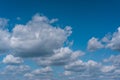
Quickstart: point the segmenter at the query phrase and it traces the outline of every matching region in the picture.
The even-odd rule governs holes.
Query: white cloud
[[[52,26],[50,23],[50,21],[46,16],[42,16],[38,14],[37,14],[31,18],[33,19],[31,20],[25,25],[19,24],[15,26],[12,30],[12,32],[10,32],[6,30],[0,29],[0,51],[4,51],[9,49],[11,51],[13,51],[13,53],[16,53],[12,55],[23,57],[34,57],[50,55],[54,53],[53,51],[56,49],[57,49],[63,46],[68,37],[72,33],[71,28],[70,26],[66,26],[66,28],[64,29],[62,29],[59,27]]]
[[[15,70],[15,73],[24,72],[30,71],[30,67],[27,65],[18,65],[20,66],[13,65],[9,65],[5,67],[5,70],[8,71],[13,71],[14,72]]]
[[[99,63],[95,61],[91,60],[90,60],[86,62],[81,61],[83,60],[78,60],[76,61],[71,63],[65,66],[65,70],[73,72],[71,73],[73,74],[68,77],[73,77],[73,79],[72,80],[84,79],[87,80],[96,80],[98,77],[99,79],[99,77],[101,74],[101,70],[100,69],[102,65]]]
[[[58,19],[56,18],[51,20],[50,19],[50,23],[54,23],[58,21]]]
[[[94,51],[101,48],[108,48],[113,50],[120,51],[120,27],[118,27],[117,32],[116,30],[113,34],[109,33],[104,36],[101,40],[98,40],[98,38],[92,37],[88,42],[87,50],[88,49],[90,51]]]
[[[1,30],[0,28],[0,52],[3,53],[8,50],[10,49],[10,40],[9,42],[10,38],[10,33],[6,30]]]
[[[39,58],[35,58],[35,62],[36,60],[38,64],[42,66],[55,65],[56,66],[60,65],[58,66],[64,65],[77,59],[79,59],[77,58],[85,54],[83,53],[85,52],[79,51],[73,51],[67,47],[63,47],[65,48],[59,48],[61,49],[54,50],[54,54],[52,56],[48,57],[44,57],[40,58],[42,57]]]
[[[113,49],[111,50],[116,50],[120,51],[120,27],[119,27],[117,32],[114,32],[111,39],[110,38],[110,42],[105,46],[108,48]]]
[[[88,41],[88,44],[87,49],[90,51],[95,51],[95,50],[105,47],[103,45],[97,38],[93,37]]]
[[[118,27],[117,31],[116,31],[112,34],[109,33],[105,35],[105,38],[104,36],[101,40],[97,40],[99,39],[97,38],[92,37],[88,42],[87,50],[88,49],[90,51],[94,51],[101,48],[108,48],[113,50],[120,51],[120,27]]]
[[[67,76],[72,75],[73,72],[69,71],[64,71],[64,75]]]
[[[112,65],[113,66],[103,66],[101,69],[102,72],[108,72],[113,71],[116,67]]]
[[[28,73],[24,74],[25,77],[29,77],[30,78],[34,76],[34,75],[30,73]]]
[[[5,80],[9,80],[7,79],[12,80],[14,80],[12,79],[17,80],[27,80],[24,78],[24,74],[30,72],[30,67],[27,65],[7,65],[6,67],[1,70],[3,71],[0,71],[0,79]]]
[[[22,58],[18,57],[14,57],[14,56],[10,54],[8,55],[4,58],[2,62],[6,64],[19,64],[23,63],[23,62]]]
[[[90,70],[91,68],[91,70],[99,67],[101,65],[96,62],[92,60],[87,61],[89,62],[83,62],[82,60],[78,60],[65,66],[65,69],[71,71],[76,72],[80,72],[85,73],[83,72],[88,71],[88,68]]]
[[[50,79],[51,80],[53,76],[52,75],[52,71],[53,71],[51,67],[44,67],[46,68],[36,69],[28,73],[25,73],[24,76],[25,77],[31,80],[35,80],[34,79],[36,80],[38,79],[45,80],[49,80]]]
[[[53,50],[56,49],[60,48],[67,39],[67,37],[70,35],[71,29],[70,27],[69,31],[67,26],[65,29],[58,28],[60,27],[55,27],[50,24],[49,24],[48,20],[49,21],[47,17],[43,16],[41,16],[37,14],[37,15],[34,16],[31,21],[30,21],[25,25],[16,25],[14,29],[13,30],[12,36],[11,39],[11,46],[16,53],[17,56],[27,57],[44,56],[53,54]]]
[[[109,32],[108,34],[107,34],[102,38],[102,42],[106,43],[110,42],[110,40],[112,36]]]
[[[96,62],[92,60],[90,60],[85,64],[88,66],[94,66],[92,67],[97,66],[101,65]]]
[[[11,80],[12,80],[14,76],[14,80],[19,80],[17,79],[25,80],[29,79],[30,80],[55,80],[57,74],[58,79],[56,80],[80,80],[78,79],[85,80],[119,80],[120,70],[119,65],[120,67],[120,55],[112,56],[109,58],[104,60],[104,64],[103,62],[100,63],[93,60],[89,60],[85,62],[79,59],[85,53],[79,50],[78,51],[74,51],[68,47],[64,44],[67,40],[70,35],[71,35],[72,31],[70,26],[67,26],[63,29],[59,27],[56,27],[51,24],[58,20],[56,19],[49,20],[46,16],[42,16],[38,14],[37,14],[31,18],[33,19],[31,20],[24,25],[22,24],[18,24],[13,28],[11,32],[10,32],[6,29],[1,28],[0,31],[0,52],[8,51],[13,52],[14,52],[14,54],[10,54],[5,57],[4,58],[1,64],[6,63],[4,64],[9,64],[3,69],[2,67],[0,70],[0,77],[2,80],[6,80],[6,76]],[[119,27],[117,32],[116,32],[111,36],[105,36],[102,40],[98,40],[100,39],[94,37],[89,40],[88,43],[88,47],[87,47],[89,51],[94,51],[101,48],[104,48],[104,44],[105,45],[109,48],[115,50],[119,50],[120,48],[119,46],[120,42],[119,43],[120,35],[120,29]],[[27,65],[22,65],[23,61],[21,57],[33,57],[28,59],[33,59],[39,64],[37,65],[38,69],[32,69]],[[47,66],[57,67],[59,67],[58,66],[64,70],[62,77],[58,75],[59,71],[54,74],[53,75],[54,70],[50,67]],[[10,65],[12,64],[20,64],[18,65]],[[24,64],[28,64],[30,63],[25,62]],[[39,68],[40,66],[45,67],[43,68]],[[6,25],[2,25],[3,28]],[[30,64],[30,65],[34,65],[32,64]],[[71,44],[73,43],[72,41]],[[63,68],[64,65],[64,69]]]
[[[114,66],[119,67],[120,65],[120,55],[116,55],[115,57],[115,55],[111,55],[108,59],[104,59],[104,62],[108,62],[113,64]]]
[[[68,79],[71,77],[73,78],[71,80],[85,79],[86,80],[107,80],[105,79],[110,80],[119,80],[120,76],[119,78],[120,70],[120,66],[119,68],[120,64],[120,59],[119,61],[120,56],[118,55],[116,56],[111,56],[110,58],[103,60],[107,63],[101,63],[103,62],[99,63],[98,62],[91,60],[86,61],[88,62],[81,61],[83,60],[78,60],[74,62],[72,62],[67,65],[65,65],[65,69],[66,71],[70,71],[70,73],[68,72],[64,72],[64,75],[68,77],[66,78],[66,77],[64,78]]]
[[[46,68],[38,69],[37,69],[31,72],[32,74],[36,75],[46,73],[52,72],[52,68],[48,67],[44,67]]]

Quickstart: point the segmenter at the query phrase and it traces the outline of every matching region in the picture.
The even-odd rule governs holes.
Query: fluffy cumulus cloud
[[[120,55],[114,55],[110,56],[110,57],[98,62],[94,60],[89,60],[85,61],[80,57],[88,55],[84,52],[80,50],[73,50],[69,47],[73,44],[73,42],[69,42],[68,37],[71,35],[72,31],[70,26],[66,26],[65,28],[60,28],[60,26],[53,26],[53,23],[57,21],[59,19],[49,19],[45,16],[38,14],[36,14],[26,24],[19,24],[15,25],[11,31],[10,31],[4,27],[8,25],[8,20],[6,19],[0,18],[0,53],[4,53],[6,54],[2,54],[3,59],[0,64],[0,79],[3,80],[13,80],[14,77],[14,80],[119,80],[120,78],[120,59],[119,61]],[[120,28],[118,28],[118,30],[111,35],[106,36],[100,40],[98,38],[92,37],[88,42],[88,44],[87,49],[90,51],[94,51],[101,48],[110,48],[110,49],[119,51],[120,49]],[[9,54],[12,52],[14,54]]]
[[[115,57],[115,55],[111,55],[108,59],[104,59],[104,62],[111,62],[109,63],[113,64],[118,67],[120,66],[120,62],[119,58],[120,60],[120,55],[116,55]]]
[[[4,30],[0,29],[0,53],[4,53],[6,51],[10,49],[10,42],[9,44],[10,35],[8,31],[9,30]]]
[[[52,69],[49,67],[45,67],[45,68],[33,70],[31,73],[31,74],[35,75],[44,74],[44,73],[49,74],[47,73],[52,72]],[[27,73],[23,76],[28,76],[26,75],[30,73],[28,73]]]
[[[16,55],[24,57],[29,57],[40,56],[44,56],[53,54],[53,50],[60,48],[67,39],[67,38],[71,33],[71,29],[68,29],[68,25],[65,29],[58,28],[60,27],[55,27],[50,24],[48,18],[44,16],[41,16],[37,14],[37,15],[34,16],[31,21],[30,21],[25,25],[16,25],[14,29],[13,30],[13,31],[11,39],[11,46],[15,52],[16,54]]]
[[[40,77],[41,79],[42,80],[51,80],[53,78],[52,75],[52,68],[46,66],[57,65],[64,65],[68,63],[70,61],[72,61],[76,59],[80,56],[84,54],[82,51],[73,51],[68,47],[63,47],[65,42],[69,41],[66,39],[71,35],[72,31],[70,30],[73,29],[69,26],[67,26],[63,29],[58,26],[51,25],[59,19],[54,19],[50,20],[45,16],[39,15],[41,14],[37,14],[32,17],[32,20],[28,21],[25,25],[21,24],[17,24],[9,33],[9,29],[6,29],[5,26],[7,26],[8,21],[9,20],[0,18],[0,52],[3,53],[7,53],[3,55],[6,55],[3,59],[1,64],[5,64],[8,66],[4,67],[6,68],[0,69],[0,77],[2,80],[6,80],[6,75],[11,80],[13,79],[12,76],[16,80],[20,79],[25,80],[29,78],[31,80],[38,80]],[[32,70],[28,65],[24,65],[22,57],[27,58],[27,60],[29,56],[30,60],[32,58],[36,58],[37,64],[38,62],[40,66],[45,66],[47,67]],[[14,53],[12,54],[6,54],[10,52]]]
[[[13,65],[9,65],[5,67],[5,70],[8,71],[12,71],[12,72],[16,71],[16,73],[25,72],[30,71],[30,67],[27,65],[18,65],[20,66]]]
[[[116,50],[120,51],[120,26],[117,31],[118,32],[114,32],[112,36],[112,37],[108,43],[106,47],[112,49],[112,50]]]
[[[4,46],[0,46],[0,50],[3,51],[4,51],[10,48],[10,50],[12,50],[15,54],[13,55],[24,57],[29,57],[44,56],[53,54],[53,50],[60,48],[62,45],[63,47],[64,42],[66,41],[68,36],[72,33],[71,28],[68,26],[67,26],[63,29],[62,29],[59,27],[52,26],[50,23],[51,23],[51,19],[50,21],[46,16],[42,16],[38,14],[34,15],[36,16],[33,16],[32,20],[31,20],[25,25],[19,24],[14,27],[12,31],[12,33],[11,33],[6,30],[0,30],[0,37],[1,37],[0,41],[0,45],[3,45],[4,43]],[[53,20],[52,21],[53,23]]]
[[[14,57],[14,56],[10,54],[8,55],[4,58],[2,62],[6,64],[19,64],[23,63],[23,62],[22,58],[18,57]]]
[[[116,31],[112,34],[106,34],[105,37],[104,37],[100,40],[99,40],[96,38],[92,37],[88,42],[88,48],[87,46],[88,50],[93,51],[94,51],[98,49],[103,48],[105,48],[103,47],[108,48],[112,50],[120,51],[120,27],[118,27],[117,31]]]
[[[77,59],[81,56],[84,55],[84,52],[80,51],[72,51],[70,48],[66,47],[62,48],[64,47],[61,48],[54,51],[54,55],[53,55],[50,57],[44,57],[40,58],[42,57],[33,59],[36,61],[37,61],[38,64],[42,66],[47,66],[51,65],[58,66],[62,66],[69,63],[70,62],[71,62]]]
[[[107,73],[105,72],[110,72],[114,70],[116,67],[112,65],[113,66],[103,66],[101,69],[101,71]]]
[[[50,67],[44,67],[46,68],[38,69],[34,70],[29,73],[24,74],[24,78],[25,77],[31,80],[31,79],[34,80],[32,79],[38,80],[36,79],[47,80],[51,80],[53,75],[52,72],[52,68]]]
[[[64,72],[64,76],[67,76],[67,79],[71,78],[73,78],[69,80],[77,80],[81,79],[90,80],[107,80],[105,79],[112,80],[119,80],[120,77],[118,75],[120,74],[119,72],[120,68],[115,65],[114,63],[110,65],[105,64],[96,62],[97,61],[90,60],[86,62],[82,61],[83,60],[80,60],[76,61],[65,66],[65,70],[67,71]]]
[[[87,50],[88,49],[90,51],[95,51],[96,50],[104,47],[102,43],[97,39],[99,38],[92,37],[88,42]]]
[[[69,71],[78,72],[84,73],[84,72],[89,70],[90,72],[90,69],[94,71],[96,67],[97,68],[101,65],[96,62],[92,60],[87,61],[89,62],[83,62],[82,60],[78,60],[65,66],[65,69]],[[96,70],[97,70],[97,69],[96,68]]]
[[[27,65],[18,65],[20,66],[16,65],[18,66],[14,65],[9,65],[5,67],[0,73],[0,78],[3,80],[9,80],[7,79],[12,80],[13,80],[14,77],[14,80],[20,80],[18,79],[22,80],[25,80],[24,75],[25,73],[30,72],[31,68]]]

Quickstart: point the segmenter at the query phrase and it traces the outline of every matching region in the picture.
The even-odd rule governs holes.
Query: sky
[[[120,80],[120,59],[119,61],[120,55],[120,15],[120,9],[119,0],[0,0],[0,58],[0,79],[5,80],[20,80],[78,80]]]

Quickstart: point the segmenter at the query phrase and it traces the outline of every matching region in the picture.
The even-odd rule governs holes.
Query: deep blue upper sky
[[[37,13],[40,13],[50,18],[58,18],[59,20],[57,24],[63,27],[66,25],[70,25],[73,29],[72,31],[73,31],[72,35],[70,38],[71,40],[75,40],[74,41],[73,49],[79,49],[86,50],[87,42],[90,38],[94,36],[100,38],[101,38],[106,34],[109,32],[114,32],[120,24],[119,22],[120,20],[120,4],[119,6],[120,1],[118,0],[73,0],[75,1],[71,0],[0,0],[0,17],[2,17],[10,19],[11,26],[9,28],[14,27],[14,24],[19,23],[25,23],[31,19],[31,15],[32,16]],[[19,22],[18,20],[17,22],[16,17],[20,17],[21,19]]]

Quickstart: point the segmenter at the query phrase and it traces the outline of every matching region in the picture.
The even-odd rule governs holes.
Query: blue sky
[[[56,80],[57,77],[61,80],[77,80],[81,79],[90,80],[95,80],[99,78],[101,80],[119,80],[120,78],[119,76],[114,76],[120,74],[120,68],[118,67],[120,64],[120,59],[119,61],[120,55],[119,53],[120,49],[120,27],[119,29],[120,23],[120,9],[119,0],[62,0],[1,0],[0,3],[0,61],[0,71],[4,71],[0,73],[0,78],[3,80],[7,80],[7,76],[11,80],[15,73],[15,80],[19,79],[20,80],[28,79],[31,80]],[[14,72],[15,69],[19,71]],[[93,72],[92,75],[88,73]]]

